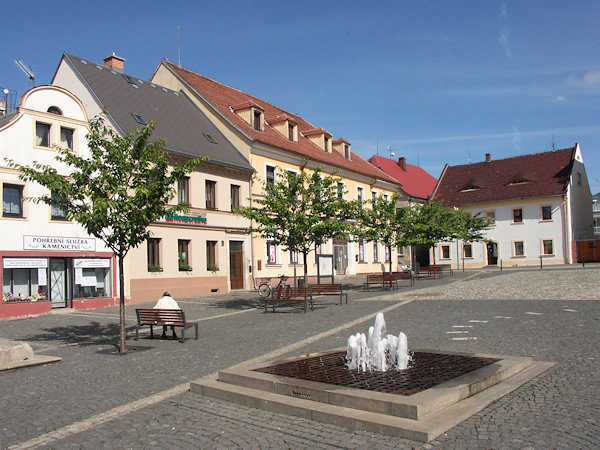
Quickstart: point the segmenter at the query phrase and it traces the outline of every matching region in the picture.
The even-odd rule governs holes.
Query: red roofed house
[[[253,182],[252,197],[262,196],[262,182],[276,183],[280,171],[300,171],[321,166],[326,174],[334,172],[342,178],[347,198],[367,200],[378,195],[391,197],[396,192],[402,193],[398,181],[352,152],[350,143],[342,138],[335,139],[327,130],[316,126],[299,116],[284,110],[268,102],[189,70],[180,67],[163,59],[153,74],[151,82],[185,93],[195,103],[219,130],[250,162],[256,173],[259,182]],[[381,270],[381,264],[396,256],[396,250],[384,248],[377,242],[354,242],[350,236],[343,236],[315,249],[315,253],[334,254],[335,275],[367,273]],[[291,275],[303,265],[302,256],[291,254],[271,243],[255,236],[251,258],[253,272],[258,280],[282,274]],[[309,277],[317,276],[317,267],[312,253],[309,268]]]
[[[455,166],[445,166],[433,194],[433,199],[474,214],[482,213],[495,223],[487,233],[489,242],[471,243],[465,242],[443,243],[438,245],[435,253],[438,261],[468,267],[497,266],[516,266],[548,264],[569,264],[577,262],[576,240],[593,239],[592,198],[579,144],[571,148],[521,156],[492,161],[490,154],[486,154],[486,162]]]

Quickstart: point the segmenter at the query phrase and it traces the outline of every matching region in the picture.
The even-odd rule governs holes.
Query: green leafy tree
[[[403,236],[402,222],[399,220],[404,211],[397,206],[398,197],[396,193],[390,200],[382,196],[376,197],[369,201],[368,207],[364,207],[355,203],[357,210],[358,223],[355,229],[354,234],[360,238],[369,241],[378,241],[382,243],[390,249],[389,267],[389,271],[392,272],[392,265],[391,250],[398,245]]]
[[[347,220],[353,215],[349,203],[344,200],[340,178],[333,176],[323,176],[320,168],[298,172],[285,171],[276,184],[263,183],[264,197],[254,200],[255,206],[237,208],[237,213],[254,221],[250,231],[255,232],[276,245],[281,245],[284,250],[302,254],[304,259],[304,281],[306,286],[308,271],[308,255],[316,246],[324,243],[330,238],[343,234],[351,228]]]
[[[135,132],[122,136],[106,126],[102,115],[90,120],[87,142],[90,156],[84,156],[57,147],[56,161],[69,167],[68,176],[60,175],[53,166],[33,162],[32,166],[25,166],[9,160],[9,166],[20,170],[20,179],[35,182],[49,189],[49,194],[30,199],[32,202],[58,206],[65,210],[68,218],[81,224],[89,234],[103,241],[114,253],[118,260],[120,296],[120,325],[119,352],[125,352],[125,328],[124,259],[129,250],[136,247],[150,237],[149,225],[165,216],[167,212],[174,212],[186,209],[188,204],[167,205],[175,194],[175,183],[202,162],[204,158],[188,160],[178,165],[173,164],[166,151],[164,139],[149,141],[155,126],[154,122]]]

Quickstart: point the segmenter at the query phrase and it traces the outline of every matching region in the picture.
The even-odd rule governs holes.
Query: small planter
[[[163,271],[162,267],[161,267],[157,265],[153,265],[151,264],[147,266],[147,267],[148,272],[161,272]]]

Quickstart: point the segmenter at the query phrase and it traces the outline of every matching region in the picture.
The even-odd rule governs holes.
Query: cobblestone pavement
[[[178,300],[188,319],[200,323],[200,339],[181,343],[171,340],[149,339],[146,332],[139,341],[127,340],[132,352],[121,356],[113,352],[118,328],[118,308],[76,312],[67,311],[26,319],[0,321],[0,337],[29,342],[37,353],[63,357],[60,363],[0,373],[0,448],[168,448],[393,448],[600,448],[600,285],[600,266],[579,267],[546,268],[542,270],[470,271],[440,280],[418,280],[414,289],[404,287],[395,292],[362,292],[359,279],[344,279],[344,284],[351,289],[348,305],[319,305],[307,315],[292,309],[266,314],[260,309],[255,292],[240,292],[219,296]],[[344,346],[348,335],[365,330],[373,323],[374,313],[384,310],[389,332],[405,331],[411,348],[533,356],[536,360],[555,361],[557,365],[428,444],[334,426],[248,408],[187,392],[189,381],[250,359],[269,356],[285,357]],[[135,328],[134,306],[127,306],[128,336],[133,336]]]

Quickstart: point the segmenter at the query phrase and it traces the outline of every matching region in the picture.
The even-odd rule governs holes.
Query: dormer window
[[[288,139],[291,141],[295,141],[295,126],[292,124],[288,122]]]
[[[324,147],[325,151],[329,152],[329,138],[326,136],[324,136]]]
[[[330,143],[331,134],[322,128],[316,128],[304,131],[303,130],[303,135],[324,151],[331,153],[331,141]]]
[[[254,130],[259,131],[264,131],[264,109],[253,101],[247,101],[240,104],[233,106],[231,106],[231,110],[235,112],[239,116],[245,120]]]
[[[464,192],[473,191],[480,189],[479,187],[473,184],[467,184],[463,189],[462,188],[460,192]]]
[[[261,131],[262,131],[262,112],[259,110],[253,109],[252,114],[253,122],[253,126],[254,130]]]
[[[344,144],[344,154],[345,158],[349,160],[350,158],[350,146],[346,144]]]
[[[351,160],[351,156],[350,143],[344,139],[340,138],[338,138],[331,141],[332,143],[333,150],[337,151],[340,154],[347,160]]]
[[[293,142],[298,142],[298,133],[297,124],[293,117],[287,114],[282,114],[277,116],[265,118],[265,121],[272,127],[279,132],[288,139]]]

